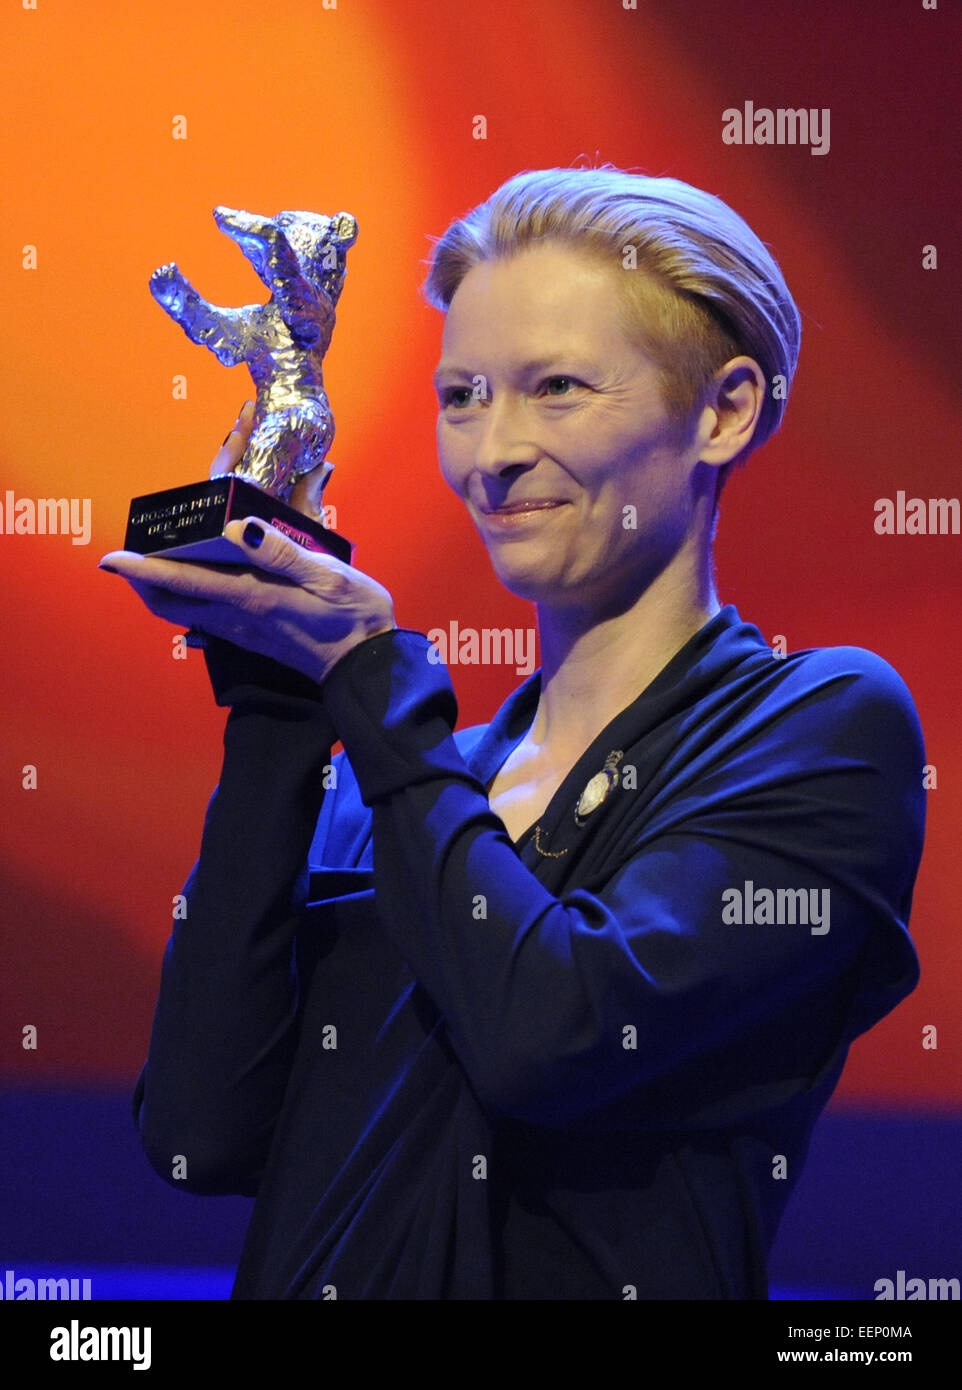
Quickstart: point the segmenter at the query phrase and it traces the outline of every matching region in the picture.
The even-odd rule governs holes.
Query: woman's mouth
[[[530,499],[509,503],[497,508],[480,508],[484,524],[500,529],[521,525],[531,518],[559,509],[568,504],[563,499]]]

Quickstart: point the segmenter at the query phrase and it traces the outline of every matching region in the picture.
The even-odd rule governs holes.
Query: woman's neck
[[[550,746],[553,757],[574,762],[618,713],[636,699],[687,641],[721,609],[709,572],[700,584],[681,584],[670,566],[629,605],[610,616],[577,607],[550,608],[539,605],[538,616],[541,651],[541,692],[534,720],[525,740],[535,746]]]

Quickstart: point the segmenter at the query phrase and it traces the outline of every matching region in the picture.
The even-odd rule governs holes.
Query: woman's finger
[[[230,522],[224,529],[224,535],[244,549],[253,569],[246,571],[255,580],[271,582],[275,587],[269,595],[262,588],[253,601],[260,610],[280,614],[313,613],[315,618],[329,624],[347,623],[359,626],[369,635],[396,627],[391,594],[373,578],[325,552],[307,550],[261,519],[253,517]]]
[[[111,564],[103,566],[124,578],[146,607],[154,616],[174,624],[249,645],[252,636],[256,636],[249,607],[251,595],[242,593],[244,577],[234,571],[226,576],[219,576],[205,566],[185,564],[169,565],[170,572],[159,576],[147,560],[139,567],[129,553],[119,552],[110,555]],[[218,579],[227,578],[228,588],[225,593]],[[150,578],[145,577],[144,569],[150,570]],[[264,650],[259,644],[254,650]]]
[[[194,562],[166,560],[158,556],[142,556],[133,552],[115,551],[104,556],[99,566],[126,579],[138,589],[142,586],[165,591],[184,598],[242,606],[252,589],[250,571],[233,566],[219,566]]]
[[[255,408],[254,402],[246,401],[237,420],[212,461],[209,475],[211,479],[231,472],[242,459],[252,431]]]
[[[220,607],[206,600],[186,597],[155,586],[128,580],[132,588],[152,614],[166,621],[185,627],[199,627],[203,619],[209,620],[210,612],[220,612]]]
[[[335,602],[351,593],[358,572],[325,552],[307,550],[282,533],[275,527],[258,518],[250,517],[229,522],[224,529],[225,537],[239,544],[257,569],[304,587]]]
[[[318,467],[311,473],[301,476],[292,487],[289,499],[290,506],[319,522],[323,521],[323,505],[320,499],[320,493],[317,488],[317,479],[321,471]]]

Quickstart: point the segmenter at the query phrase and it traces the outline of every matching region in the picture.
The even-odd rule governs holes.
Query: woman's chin
[[[575,600],[575,588],[565,584],[563,576],[553,567],[547,563],[526,565],[510,564],[496,562],[492,555],[492,564],[496,577],[507,590],[520,599],[547,606],[562,606]]]

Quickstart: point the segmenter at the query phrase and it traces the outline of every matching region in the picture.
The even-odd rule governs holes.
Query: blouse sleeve
[[[733,728],[709,771],[645,823],[619,865],[601,882],[553,894],[525,864],[452,739],[457,706],[446,669],[430,661],[424,635],[398,630],[368,640],[340,662],[322,686],[324,702],[373,817],[375,894],[381,923],[443,1016],[452,1045],[484,1107],[493,1114],[560,1127],[725,1125],[787,1098],[835,1068],[852,1038],[876,1021],[914,986],[919,967],[906,930],[924,823],[921,734],[911,698],[894,670],[874,654],[849,647],[812,653],[801,688],[787,692],[746,755]],[[829,672],[842,651],[852,678],[832,681],[832,699],[811,676]]]
[[[184,905],[166,948],[147,1060],[134,1091],[134,1117],[151,1164],[171,1185],[190,1192],[255,1194],[283,1097],[297,1041],[297,986],[293,955],[304,867],[327,782],[325,774],[335,736],[321,702],[318,684],[287,667],[209,636],[205,654],[217,704],[231,707],[225,726],[222,775],[207,809],[198,859],[183,890]]]

